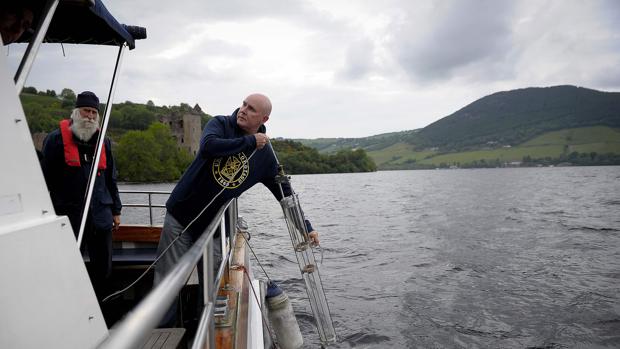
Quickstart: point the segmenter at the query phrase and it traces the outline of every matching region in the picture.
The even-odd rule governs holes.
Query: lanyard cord
[[[170,243],[154,261],[149,265],[145,271],[130,284],[124,288],[113,293],[104,298],[101,302],[105,302],[111,298],[121,294],[125,292],[139,282],[154,266],[178,240],[190,227],[205,211],[215,200],[227,188],[223,187],[212,199],[198,214]],[[255,148],[249,157],[248,162],[256,152]]]

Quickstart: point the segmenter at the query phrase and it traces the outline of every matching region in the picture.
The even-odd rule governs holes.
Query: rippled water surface
[[[336,348],[620,348],[620,167],[571,167],[554,168],[400,171],[354,174],[306,175],[293,176],[292,185],[298,193],[307,216],[321,233],[323,257],[320,269],[339,339]],[[268,190],[259,185],[240,198],[241,213],[250,225],[252,246],[271,278],[278,280],[291,298],[308,348],[317,347],[319,343],[304,288],[279,205]],[[172,185],[122,186],[126,189],[147,188],[170,189]],[[256,267],[256,276],[264,278]]]

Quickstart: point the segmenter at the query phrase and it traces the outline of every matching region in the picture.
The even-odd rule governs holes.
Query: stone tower
[[[187,114],[183,114],[182,116],[172,115],[162,117],[161,122],[169,125],[172,135],[176,138],[178,147],[185,149],[193,156],[197,154],[200,145],[201,127],[201,118],[199,115]]]

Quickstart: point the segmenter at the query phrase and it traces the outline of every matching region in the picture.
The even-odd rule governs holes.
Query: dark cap
[[[83,107],[89,107],[97,109],[99,112],[99,100],[97,96],[92,92],[88,91],[85,91],[79,94],[78,94],[75,106],[76,108]]]

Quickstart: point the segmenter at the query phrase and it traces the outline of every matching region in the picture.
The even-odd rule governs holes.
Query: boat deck
[[[151,335],[141,348],[144,349],[175,349],[179,347],[182,339],[186,329],[180,328],[166,328],[164,329],[154,329],[151,334]]]

